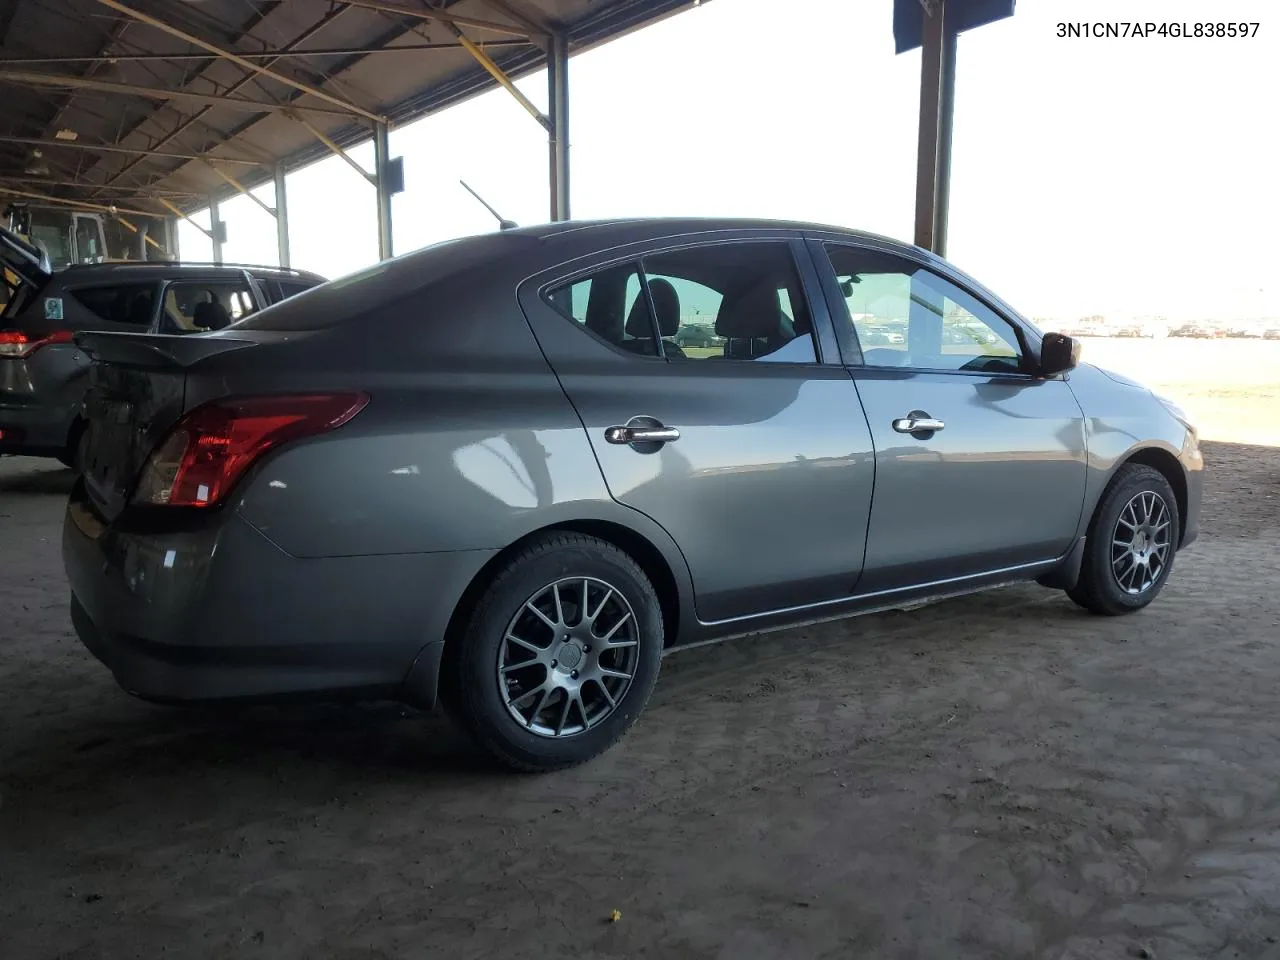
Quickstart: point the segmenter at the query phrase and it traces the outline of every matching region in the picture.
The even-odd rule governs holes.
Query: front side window
[[[105,285],[78,289],[71,292],[75,300],[92,313],[106,322],[146,329],[151,323],[154,310],[156,288],[154,283],[136,284]]]
[[[162,331],[172,333],[186,333],[220,329],[255,312],[256,306],[252,291],[245,281],[180,281],[170,284],[166,290],[163,305]]]
[[[831,245],[826,246],[866,366],[903,367],[922,370],[1014,373],[1022,371],[1022,344],[1016,328],[954,283],[903,257],[849,246]]]

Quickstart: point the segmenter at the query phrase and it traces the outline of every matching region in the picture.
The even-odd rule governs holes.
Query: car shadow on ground
[[[212,781],[250,796],[269,794],[283,805],[324,803],[358,783],[361,793],[394,795],[405,789],[444,796],[479,787],[514,790],[526,779],[495,765],[443,712],[426,713],[392,702],[182,706],[155,705],[136,700],[114,686],[103,668],[78,651],[72,684],[81,691],[68,703],[69,690],[50,691],[47,700],[65,703],[43,723],[27,721],[28,736],[17,750],[0,759],[8,789],[16,788],[27,825],[44,833],[85,812],[79,805],[61,801],[68,794],[110,797],[108,808],[132,808],[158,793],[169,797],[201,792]],[[1045,613],[1037,598],[1053,596],[1039,588],[1027,587],[910,610],[859,617],[860,635],[853,638],[841,624],[761,634],[679,652],[665,660],[662,675],[641,727],[633,737],[665,739],[664,725],[676,724],[689,699],[713,680],[726,704],[753,702],[763,677],[776,676],[776,666],[796,663],[830,648],[845,647],[850,658],[872,662],[886,655],[910,659],[919,650],[961,645],[971,653],[1001,643],[999,630],[945,644],[912,638],[930,619],[966,620],[973,614],[1021,619],[1031,607]],[[1072,620],[1087,616],[1072,605],[1060,605],[1053,615]],[[804,680],[777,680],[784,693],[803,693]]]
[[[50,466],[27,468],[24,464],[33,462],[24,458],[25,463],[21,466],[11,466],[0,459],[0,494],[60,496],[68,495],[74,483],[76,475],[69,469],[58,466]]]

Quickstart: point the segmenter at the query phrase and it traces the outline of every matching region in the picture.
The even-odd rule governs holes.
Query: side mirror
[[[1052,377],[1075,368],[1079,363],[1082,345],[1078,339],[1058,333],[1046,333],[1041,344],[1040,375],[1044,377]]]

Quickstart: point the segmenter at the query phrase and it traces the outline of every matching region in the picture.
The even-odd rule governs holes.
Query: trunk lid
[[[0,227],[0,264],[26,282],[37,288],[42,287],[53,272],[48,258],[42,250],[7,229]]]
[[[258,338],[220,335],[178,335],[91,332],[77,334],[74,341],[93,359],[84,405],[88,433],[82,466],[88,496],[108,521],[124,511],[138,477],[150,454],[186,409],[187,376],[192,367],[215,356],[256,346]]]
[[[3,301],[3,309],[0,315],[0,328],[10,327],[12,319],[24,310],[32,299],[38,295],[50,278],[51,270],[48,258],[43,251],[7,229],[0,227],[0,297]]]

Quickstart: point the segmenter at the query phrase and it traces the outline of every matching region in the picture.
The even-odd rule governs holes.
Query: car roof
[[[725,230],[778,230],[836,234],[902,247],[909,246],[891,238],[834,225],[780,219],[728,217],[634,217],[568,221],[519,227],[503,232],[511,234],[523,234],[546,240],[572,234],[588,234],[603,245],[618,244],[681,233],[710,232]]]
[[[313,273],[290,269],[258,265],[220,264],[184,261],[170,262],[119,261],[94,264],[73,264],[57,272],[55,276],[78,282],[84,280],[124,280],[139,281],[180,278],[185,276],[198,275],[202,277],[241,277],[245,271],[260,279],[298,280],[319,284],[325,282],[325,278]]]

